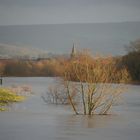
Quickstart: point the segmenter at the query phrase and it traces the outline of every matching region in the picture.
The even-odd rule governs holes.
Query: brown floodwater
[[[120,105],[114,106],[112,110],[110,115],[99,115],[89,116],[77,115],[79,116],[74,115],[70,107],[68,106],[57,105],[47,104],[41,99],[41,95],[46,93],[48,85],[56,80],[53,78],[34,77],[30,78],[14,78],[4,78],[3,82],[3,86],[18,85],[31,85],[33,89],[33,94],[27,97],[25,101],[21,103],[15,104],[11,107],[9,111],[4,112],[0,112],[0,140],[95,140],[134,140],[140,138],[140,86],[128,85],[128,89],[127,93],[123,95],[122,100],[124,101]]]

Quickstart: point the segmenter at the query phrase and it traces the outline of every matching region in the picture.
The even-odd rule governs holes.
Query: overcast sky
[[[28,24],[48,24],[67,23],[85,23],[106,22],[113,22],[134,21],[140,21],[140,0],[0,0],[0,25],[16,25],[23,24],[21,25]]]

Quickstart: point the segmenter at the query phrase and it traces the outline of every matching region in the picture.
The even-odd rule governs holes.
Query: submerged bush
[[[50,86],[48,89],[47,97],[42,96],[43,100],[46,102],[50,102],[56,104],[70,104],[73,110],[76,115],[80,114],[89,115],[99,114],[100,115],[106,115],[111,110],[112,106],[117,104],[119,101],[122,93],[123,93],[127,90],[127,86],[123,84],[127,82],[131,79],[128,70],[123,66],[118,64],[117,60],[110,56],[106,57],[97,56],[93,56],[88,52],[82,52],[77,55],[71,59],[66,61],[62,67],[63,67],[63,74],[61,78],[59,78],[59,82],[57,82]]]
[[[118,66],[116,62],[113,57],[108,56],[110,57],[103,58],[99,56],[94,57],[88,52],[83,51],[85,52],[80,53],[73,59],[72,59],[65,64],[63,70],[64,68],[64,76],[63,74],[64,85],[66,89],[68,98],[71,105],[76,115],[77,114],[91,115],[94,114],[108,114],[109,111],[114,104],[116,104],[119,99],[121,94],[125,91],[125,87],[123,83],[129,81],[130,77],[128,72],[126,68],[124,67]],[[75,94],[79,96],[80,105],[76,106],[72,98],[73,89],[72,91],[74,85],[77,89]],[[77,84],[72,82],[73,81],[77,81]]]
[[[5,88],[0,88],[0,111],[1,111],[5,110],[5,106],[6,106],[11,103],[23,101],[24,99],[24,97],[23,96],[15,95],[17,94]]]

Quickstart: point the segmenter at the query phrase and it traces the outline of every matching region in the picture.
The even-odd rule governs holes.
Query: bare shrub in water
[[[59,80],[55,80],[58,82],[54,83],[48,87],[48,91],[47,91],[46,95],[43,95],[41,96],[43,100],[47,103],[62,104],[70,104],[70,103],[67,92],[64,82],[61,80],[57,81]],[[71,98],[74,100],[75,100],[76,90],[75,86],[74,86],[72,87],[71,88]],[[74,102],[73,100],[74,104],[75,104],[75,101]]]
[[[8,87],[9,90],[17,94],[18,95],[25,95],[23,96],[28,95],[32,94],[32,90],[31,86],[27,85],[20,85],[22,86],[15,85],[10,86],[12,87]]]
[[[126,69],[126,68],[118,66],[117,65],[113,57],[105,57],[107,58],[99,57],[93,57],[89,54],[90,53],[85,51],[84,53],[80,53],[74,58],[68,62],[64,65],[64,73],[63,77],[64,83],[64,87],[66,88],[67,96],[74,111],[77,114],[81,113],[85,115],[98,114],[107,114],[108,112],[111,108],[113,104],[117,102],[120,96],[124,91],[125,89],[125,85],[124,87],[123,82],[125,82],[129,79],[129,75]],[[80,101],[79,106],[75,106],[75,104],[73,101],[72,96],[72,92],[71,88],[73,87],[71,81],[77,81],[77,85],[76,83],[74,84],[76,88],[76,92],[77,96],[79,94],[81,98],[79,99]],[[82,105],[82,110],[81,108]]]

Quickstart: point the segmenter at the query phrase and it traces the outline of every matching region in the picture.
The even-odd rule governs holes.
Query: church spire
[[[74,43],[73,44],[71,55],[71,58],[74,58],[76,54],[76,51]]]

